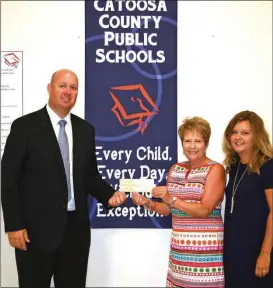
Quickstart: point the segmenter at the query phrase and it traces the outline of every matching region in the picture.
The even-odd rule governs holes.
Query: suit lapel
[[[39,115],[40,117],[40,125],[44,135],[45,141],[48,145],[49,148],[53,154],[57,162],[63,170],[64,168],[64,166],[59,146],[53,127],[48,114],[46,108],[42,108]]]

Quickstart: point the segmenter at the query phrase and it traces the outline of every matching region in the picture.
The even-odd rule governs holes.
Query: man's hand
[[[27,230],[25,229],[22,230],[10,232],[7,233],[8,235],[9,242],[12,247],[17,248],[21,250],[27,250],[26,243],[27,242],[29,243],[30,241],[27,232]]]
[[[122,205],[126,200],[126,196],[124,192],[116,191],[110,199],[109,198],[108,204],[113,207],[116,207]]]

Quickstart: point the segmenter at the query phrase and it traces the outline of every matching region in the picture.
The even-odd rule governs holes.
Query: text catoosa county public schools
[[[147,15],[147,12],[155,12],[159,14],[163,14],[168,11],[165,1],[143,1],[139,0],[131,1],[127,0],[125,1],[108,1],[104,2],[100,1],[94,1],[94,7],[98,12],[102,12],[102,14],[99,18],[99,24],[104,33],[104,48],[100,48],[96,50],[96,63],[102,63],[106,62],[111,63],[132,63],[136,62],[143,63],[161,63],[165,62],[164,50],[155,51],[147,49],[142,49],[139,51],[135,51],[132,49],[128,49],[129,46],[156,47],[158,46],[158,39],[159,37],[157,32],[160,27],[160,22],[163,15]],[[128,32],[128,28],[134,29],[135,31]],[[150,28],[148,33],[142,31],[146,29]],[[136,31],[140,29],[142,29],[141,34]],[[113,47],[121,48],[113,50]],[[151,29],[155,31],[151,34]]]

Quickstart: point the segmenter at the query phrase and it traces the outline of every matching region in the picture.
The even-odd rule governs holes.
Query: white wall
[[[178,1],[178,124],[187,116],[199,115],[210,121],[212,128],[212,136],[208,153],[210,157],[218,161],[224,160],[221,148],[222,134],[229,120],[235,113],[247,109],[253,110],[262,116],[272,137],[272,1]],[[73,70],[79,75],[80,83],[79,97],[73,113],[84,116],[84,50],[85,46],[84,33],[84,1],[1,1],[2,28],[1,33],[2,50],[24,50],[24,114],[41,108],[47,101],[46,85],[55,70],[65,67]],[[161,287],[165,286],[170,236],[170,230],[144,229],[93,229],[88,272],[87,286],[92,287],[137,287]],[[13,249],[9,247],[6,236],[1,227],[1,285],[5,287],[18,287]],[[183,158],[179,142],[179,161]]]

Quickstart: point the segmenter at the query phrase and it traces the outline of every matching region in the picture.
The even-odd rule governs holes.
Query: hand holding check
[[[113,207],[116,207],[122,205],[126,200],[126,196],[124,192],[116,191],[110,199],[109,198],[108,204]]]
[[[132,195],[132,200],[135,205],[144,206],[142,205],[147,206],[148,204],[151,200],[148,199],[148,198],[137,192],[133,192]]]
[[[146,205],[148,204],[150,200],[146,197],[142,195],[141,196],[141,192],[152,192],[152,197],[157,198],[161,198],[165,203],[169,204],[172,202],[172,198],[170,194],[169,194],[166,186],[159,186],[155,187],[153,179],[120,179],[120,190],[125,192],[129,192],[133,193],[132,196],[132,201],[137,205]]]
[[[172,198],[170,194],[169,194],[166,186],[157,186],[152,189],[152,196],[155,198],[161,198],[165,203],[170,204],[172,202]]]
[[[154,186],[154,180],[150,179],[120,179],[120,190],[123,191],[132,193],[132,200],[135,205],[140,205],[140,206],[144,205],[144,206],[148,205],[151,200],[148,199],[148,198],[141,194],[141,193],[145,192],[149,192],[150,193]]]

